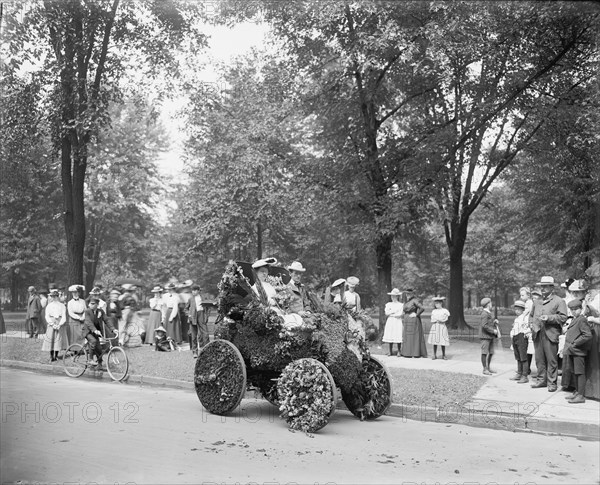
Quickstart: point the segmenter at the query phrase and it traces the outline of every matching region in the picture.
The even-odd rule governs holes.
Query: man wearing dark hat
[[[39,326],[39,321],[42,311],[42,307],[40,299],[34,286],[29,286],[28,289],[29,296],[28,299],[26,317],[27,327],[29,335],[29,338],[37,338],[38,334]]]
[[[568,402],[572,404],[585,403],[585,388],[586,382],[585,361],[592,338],[592,333],[588,323],[586,317],[582,315],[582,302],[578,299],[573,299],[568,304],[568,308],[573,313],[573,318],[567,330],[563,354],[567,360],[570,371],[575,375],[576,391],[568,398]]]
[[[535,301],[530,317],[530,322],[534,341],[537,376],[536,380],[530,387],[535,388],[547,387],[549,392],[557,391],[558,363],[558,343],[562,330],[562,326],[567,319],[567,308],[564,300],[553,293],[555,285],[553,277],[543,276],[539,284],[542,294],[542,300]]]

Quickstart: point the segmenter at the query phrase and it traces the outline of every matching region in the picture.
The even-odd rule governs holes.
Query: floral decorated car
[[[218,308],[219,314],[215,330],[215,340],[201,349],[195,368],[195,388],[200,401],[207,410],[215,414],[227,414],[238,406],[248,387],[258,389],[269,402],[278,406],[282,416],[292,429],[313,432],[325,426],[335,409],[338,398],[338,389],[347,408],[361,420],[375,419],[384,414],[391,404],[392,388],[391,379],[385,367],[371,355],[365,342],[365,326],[371,321],[367,314],[350,315],[343,306],[324,303],[311,292],[306,292],[304,303],[305,312],[301,315],[289,311],[289,274],[285,268],[270,266],[268,280],[277,292],[273,300],[267,297],[262,283],[249,263],[230,261],[219,285]]]

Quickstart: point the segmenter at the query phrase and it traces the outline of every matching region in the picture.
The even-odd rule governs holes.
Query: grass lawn
[[[470,400],[486,380],[484,377],[465,374],[458,374],[439,371],[390,368],[393,381],[394,402],[409,405],[443,406],[447,404],[461,404]],[[145,376],[159,377],[192,382],[195,362],[190,352],[155,352],[150,345],[136,348],[126,349],[130,362],[130,373]],[[24,338],[4,337],[0,336],[0,357],[3,359],[50,364],[49,353],[41,351],[42,341]],[[54,366],[62,366],[60,359]]]

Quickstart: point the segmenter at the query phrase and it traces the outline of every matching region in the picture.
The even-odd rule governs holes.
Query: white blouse
[[[66,309],[64,304],[59,301],[52,301],[46,305],[45,317],[48,325],[52,326],[56,325],[61,326],[66,322]]]
[[[385,315],[398,318],[401,318],[403,314],[403,303],[398,301],[399,302],[387,302],[385,306]]]
[[[80,299],[71,299],[67,304],[67,308],[69,317],[74,320],[82,322],[85,320],[84,314],[86,309],[86,305],[84,299],[78,298]]]

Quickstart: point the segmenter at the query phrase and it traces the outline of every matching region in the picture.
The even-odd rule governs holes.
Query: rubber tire
[[[62,357],[65,373],[70,377],[79,377],[84,374],[88,366],[88,356],[81,344],[71,344],[67,349]]]

